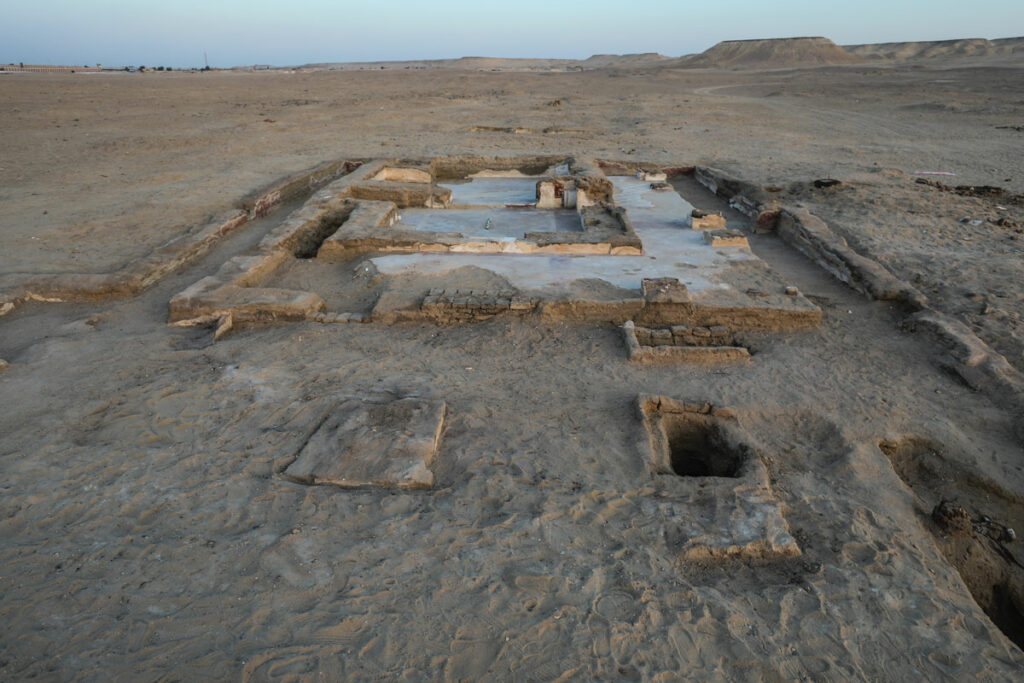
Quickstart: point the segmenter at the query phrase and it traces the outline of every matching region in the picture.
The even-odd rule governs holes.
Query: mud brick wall
[[[735,331],[729,326],[694,326],[678,325],[667,328],[651,328],[636,326],[635,331],[636,339],[641,346],[710,346],[731,345],[735,344]]]
[[[536,309],[539,299],[519,296],[514,290],[454,290],[432,289],[424,299],[420,309],[423,314],[439,322],[449,322],[453,323],[483,320],[501,314],[524,314]]]

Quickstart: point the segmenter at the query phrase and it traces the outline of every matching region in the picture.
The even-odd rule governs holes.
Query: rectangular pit
[[[504,238],[523,239],[530,232],[559,233],[583,232],[579,213],[569,210],[546,210],[526,208],[491,208],[487,209],[434,210],[424,209],[406,209],[401,212],[399,221],[394,226],[400,230],[419,230],[429,232],[456,232],[468,237],[499,240]]]
[[[460,180],[452,180],[438,184],[452,192],[452,207],[469,206],[485,206],[502,207],[508,205],[520,205],[535,204],[537,200],[536,191],[538,177],[477,177]]]
[[[714,363],[743,362],[749,360],[751,355],[748,347],[739,343],[733,329],[726,326],[675,325],[669,328],[656,328],[638,327],[630,320],[621,326],[630,361],[642,362],[673,361],[691,363]]]
[[[664,535],[670,550],[687,560],[734,558],[761,559],[798,556],[801,552],[789,529],[780,507],[770,487],[767,470],[750,438],[742,429],[732,411],[704,403],[689,404],[665,397],[641,395],[636,401],[642,429],[639,443],[641,454],[664,494]]]

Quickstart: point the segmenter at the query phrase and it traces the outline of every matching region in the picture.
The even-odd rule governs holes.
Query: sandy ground
[[[229,237],[206,258],[131,300],[26,306],[0,319],[0,356],[12,365],[0,374],[0,620],[0,668],[4,678],[533,680],[620,679],[794,680],[1019,680],[1024,654],[984,615],[951,562],[928,512],[943,497],[1024,531],[1024,470],[1011,412],[935,367],[933,348],[897,327],[898,311],[850,291],[770,235],[751,237],[752,249],[825,311],[821,329],[769,338],[746,367],[631,366],[615,327],[514,319],[463,326],[299,324],[247,329],[213,345],[209,331],[166,326],[167,299],[264,235],[294,207],[288,205]],[[327,159],[454,154],[574,154],[718,166],[806,204],[856,247],[920,288],[1022,368],[1021,241],[1014,227],[960,224],[959,217],[1024,219],[1021,204],[944,193],[914,182],[914,170],[951,170],[950,184],[989,184],[1024,192],[1024,133],[1000,126],[1024,124],[1024,82],[1019,68],[959,68],[953,63],[911,67],[852,67],[758,73],[700,70],[519,74],[430,71],[277,74],[9,75],[0,76],[0,275],[110,272],[220,215],[244,194]],[[658,501],[684,494],[691,481],[650,475],[637,451],[636,395],[656,394],[732,407],[758,445],[802,557],[768,562],[682,563],[668,543]],[[337,396],[383,393],[443,398],[449,408],[431,492],[342,491],[287,482],[275,474],[300,445],[318,408]],[[892,466],[878,443],[910,438],[926,444],[911,466]],[[586,134],[469,132],[473,125],[577,128]],[[827,175],[846,182],[826,192],[808,182]],[[1017,562],[1024,558],[1018,542],[1005,545]]]

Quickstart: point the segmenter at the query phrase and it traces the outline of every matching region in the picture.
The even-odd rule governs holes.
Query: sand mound
[[[753,68],[768,68],[792,66],[813,66],[839,64],[856,64],[862,61],[860,57],[851,54],[827,38],[821,37],[802,37],[796,38],[724,41],[698,55],[684,60],[683,65],[688,67]]]
[[[880,59],[896,61],[990,57],[1009,56],[1015,54],[1024,54],[1024,38],[1008,38],[991,41],[983,38],[920,42],[902,42],[843,46],[845,50],[857,56],[868,59]]]

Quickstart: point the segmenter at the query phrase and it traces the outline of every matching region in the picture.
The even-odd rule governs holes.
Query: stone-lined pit
[[[662,425],[667,437],[670,464],[673,472],[680,477],[711,477],[738,478],[745,454],[730,444],[723,436],[720,426],[716,424],[714,418],[703,415],[688,413],[673,413],[662,416]]]
[[[771,486],[766,466],[732,410],[716,407],[709,403],[687,403],[666,397],[640,395],[636,405],[642,427],[639,450],[649,469],[663,501],[659,508],[665,520],[664,536],[668,547],[682,559],[701,560],[737,557],[760,559],[799,556],[801,551],[792,535]]]

